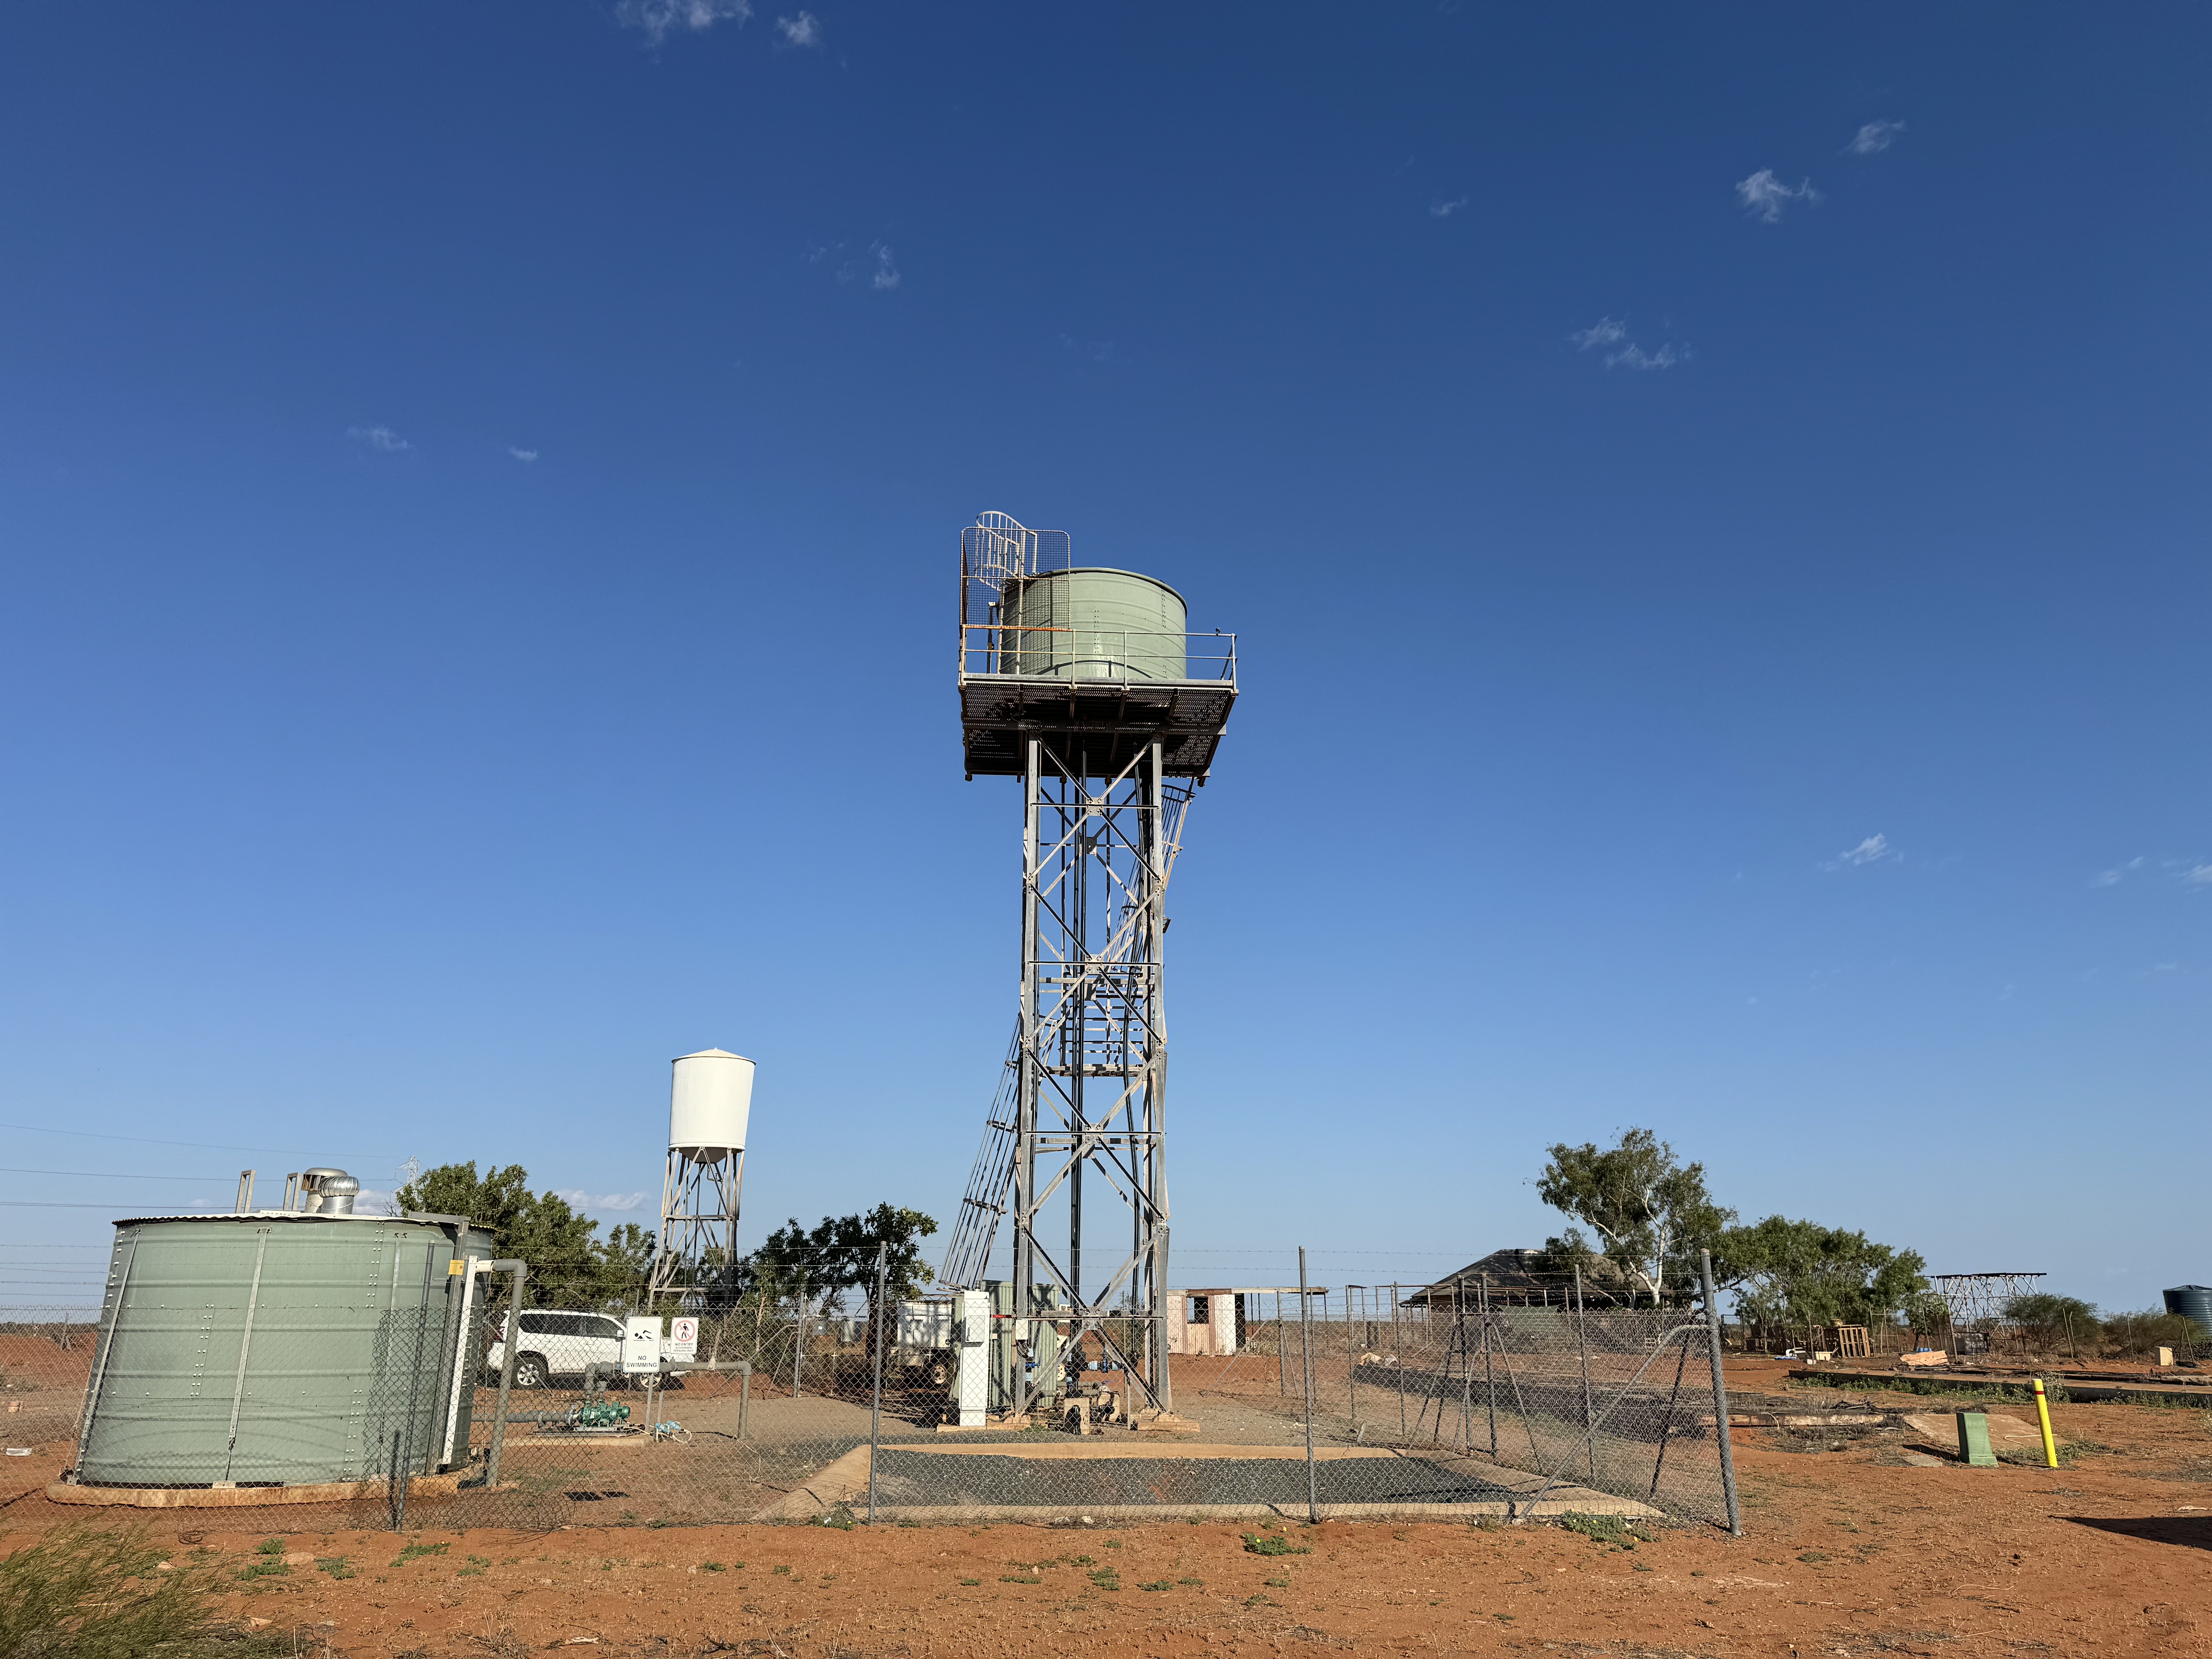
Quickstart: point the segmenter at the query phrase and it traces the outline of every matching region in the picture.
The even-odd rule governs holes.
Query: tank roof
[[[374,1215],[358,1212],[325,1213],[276,1209],[234,1212],[155,1212],[130,1215],[116,1218],[112,1224],[122,1225],[137,1222],[185,1220],[233,1222],[252,1221],[277,1221],[328,1224],[346,1223],[436,1222],[454,1221],[468,1224],[464,1218],[431,1217],[412,1213],[399,1217]]]
[[[1187,599],[1181,591],[1161,579],[1148,573],[1132,570],[1123,568],[1085,565],[1037,571],[1018,580],[1024,582],[1034,582],[1059,576],[1078,574],[1109,574],[1127,576],[1149,582],[1168,592],[1187,605]]]

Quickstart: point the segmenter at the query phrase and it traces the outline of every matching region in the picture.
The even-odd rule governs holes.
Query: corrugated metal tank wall
[[[2167,1312],[2193,1320],[2209,1337],[2212,1337],[2212,1287],[2196,1285],[2190,1285],[2166,1289],[2163,1295]]]
[[[1185,679],[1187,610],[1183,598],[1165,584],[1139,574],[1106,568],[1080,568],[1030,577],[1008,590],[1006,622],[1018,631],[1010,641],[1008,672],[1024,676],[1081,679]]]
[[[449,1414],[456,1416],[455,1461],[465,1460],[471,1388],[451,1389],[464,1277],[450,1270],[466,1234],[452,1224],[270,1212],[119,1222],[76,1478],[86,1483],[133,1486],[324,1482],[389,1476],[396,1445],[401,1467],[417,1474],[437,1468],[445,1451]]]

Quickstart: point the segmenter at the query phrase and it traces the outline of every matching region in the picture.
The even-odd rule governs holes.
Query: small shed
[[[1297,1285],[1196,1288],[1170,1291],[1166,1303],[1167,1352],[1171,1354],[1227,1356],[1240,1352],[1244,1346],[1248,1319],[1262,1322],[1270,1316],[1247,1299],[1262,1297],[1292,1298],[1286,1317],[1295,1319]],[[1324,1298],[1330,1293],[1323,1286],[1308,1286],[1307,1295]]]

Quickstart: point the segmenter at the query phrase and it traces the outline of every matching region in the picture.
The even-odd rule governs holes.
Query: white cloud
[[[741,26],[752,15],[750,0],[619,0],[615,15],[622,25],[642,28],[651,44],[658,46],[669,33],[680,31],[703,32],[720,21],[732,21]]]
[[[823,36],[819,20],[809,11],[802,9],[795,17],[778,16],[775,25],[783,36],[784,43],[793,47],[817,47],[823,44]]]
[[[1873,863],[1901,860],[1902,854],[1888,843],[1885,835],[1877,833],[1864,839],[1856,846],[1842,853],[1834,860],[1824,863],[1821,867],[1829,870],[1863,866]]]
[[[1625,321],[1607,316],[1586,328],[1571,331],[1568,338],[1582,351],[1619,346],[1619,350],[1607,350],[1604,360],[1606,368],[1625,367],[1633,371],[1669,368],[1690,358],[1689,349],[1666,343],[1656,351],[1648,351],[1629,339]]]
[[[380,453],[393,453],[411,449],[411,444],[385,425],[348,428],[347,435],[368,448]]]
[[[2116,867],[2099,872],[2093,878],[2090,884],[2094,888],[2106,888],[2118,884],[2127,874],[2142,867],[2145,861],[2143,857],[2138,856]]]
[[[1109,340],[1083,340],[1063,331],[1059,337],[1063,346],[1083,355],[1095,363],[1106,364],[1116,361],[1121,355],[1114,341]]]
[[[557,1190],[556,1195],[579,1209],[617,1212],[635,1211],[643,1205],[649,1194],[643,1191],[594,1194],[580,1189]]]
[[[1431,216],[1439,219],[1449,218],[1470,205],[1471,198],[1464,196],[1449,201],[1439,199],[1432,202],[1430,210]]]
[[[2180,878],[2185,885],[2197,886],[2212,886],[2212,863],[2200,863],[2187,870]]]
[[[1895,135],[1905,130],[1905,124],[1901,121],[1878,120],[1862,125],[1846,148],[1848,154],[1871,155],[1887,149],[1893,141]]]
[[[1770,169],[1762,168],[1735,186],[1744,208],[1765,223],[1778,222],[1784,208],[1794,201],[1802,201],[1809,205],[1823,198],[1807,179],[1794,188],[1786,185]]]
[[[539,452],[534,449],[526,449],[510,445],[507,448],[507,453],[516,460],[526,464],[535,463],[539,458]]]
[[[886,245],[879,241],[871,245],[870,251],[875,259],[876,264],[870,286],[878,290],[896,289],[901,284],[902,276],[895,264],[892,250]]]

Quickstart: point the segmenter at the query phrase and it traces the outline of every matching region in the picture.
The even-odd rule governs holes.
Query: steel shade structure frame
[[[712,1163],[701,1163],[682,1149],[670,1148],[665,1170],[659,1235],[655,1243],[647,1298],[666,1295],[712,1305],[728,1300],[735,1265],[735,1237],[739,1215],[744,1149],[736,1147]]]
[[[2004,1306],[2015,1297],[2033,1292],[2034,1282],[2048,1276],[2044,1272],[2002,1272],[1929,1275],[1930,1283],[1947,1304],[1954,1329],[1974,1328],[1984,1322],[2002,1323]]]
[[[1182,635],[1218,668],[1216,678],[1161,682],[1133,672],[1079,678],[1006,673],[1021,660],[1002,619],[1001,595],[1048,558],[1073,562],[1065,533],[1030,532],[1003,514],[986,514],[963,533],[959,674],[967,775],[1018,775],[1024,781],[1022,971],[1016,1027],[944,1262],[944,1282],[965,1288],[982,1282],[1001,1220],[1010,1219],[1016,1341],[1025,1338],[1039,1286],[1055,1287],[1063,1301],[1046,1316],[1098,1334],[1156,1407],[1171,1408],[1165,1332],[1170,1216],[1165,1169],[1167,1041],[1164,997],[1165,895],[1189,801],[1212,762],[1236,693],[1234,635]],[[1097,1215],[1100,1200],[1127,1218],[1103,1275],[1085,1267],[1085,1244],[1116,1231]],[[1067,1217],[1064,1254],[1046,1237],[1061,1203]],[[1015,1413],[1029,1407],[1025,1369],[1016,1366]]]

